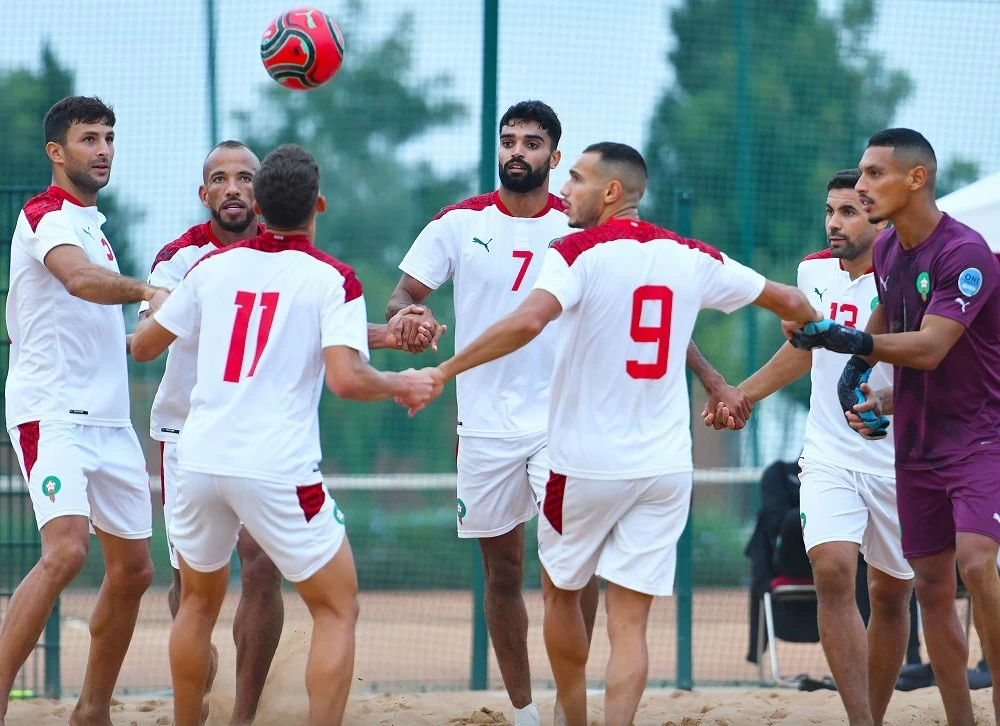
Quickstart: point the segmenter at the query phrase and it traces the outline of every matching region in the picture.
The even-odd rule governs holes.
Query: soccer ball
[[[273,19],[264,32],[261,43],[261,56],[264,67],[272,78],[285,87],[296,90],[310,90],[318,87],[330,80],[337,72],[342,64],[344,52],[344,42],[342,34],[337,25],[323,12],[310,8],[299,8],[284,13]]]

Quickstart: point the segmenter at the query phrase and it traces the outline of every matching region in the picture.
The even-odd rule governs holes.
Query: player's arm
[[[693,341],[688,344],[686,359],[687,366],[698,378],[709,397],[702,415],[707,425],[711,425],[717,412],[721,414],[718,428],[743,429],[752,411],[752,402],[741,390],[728,384],[723,377],[702,354]]]
[[[546,290],[536,288],[532,290],[521,304],[513,312],[496,322],[459,353],[439,366],[446,381],[467,370],[507,355],[529,343],[542,332],[548,324],[562,313],[562,307],[556,297]]]
[[[129,350],[133,358],[139,362],[145,362],[153,360],[163,353],[173,341],[178,337],[158,323],[153,315],[147,313],[139,322],[130,340]]]
[[[737,387],[749,397],[751,402],[756,403],[766,398],[775,392],[799,379],[810,371],[812,362],[812,355],[810,351],[796,349],[787,341],[778,350],[770,360]]]
[[[807,322],[820,320],[822,316],[816,311],[803,293],[798,288],[768,280],[759,296],[754,300],[752,304],[769,310],[785,321],[796,321]]]
[[[326,383],[329,389],[340,398],[359,401],[375,401],[395,398],[405,402],[429,399],[436,385],[433,378],[427,371],[404,371],[400,373],[379,371],[365,362],[358,350],[345,345],[335,345],[323,348],[326,371]]]
[[[149,301],[154,310],[165,300],[167,292],[142,281],[127,277],[106,269],[89,261],[83,249],[73,244],[63,244],[52,248],[44,257],[44,265],[63,285],[71,295],[97,304],[127,304],[145,301]]]

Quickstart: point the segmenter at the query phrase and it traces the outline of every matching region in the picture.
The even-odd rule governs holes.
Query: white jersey
[[[588,479],[634,479],[692,470],[689,396],[685,374],[686,353],[700,308],[715,308],[729,313],[752,302],[761,294],[766,281],[762,276],[707,245],[644,222],[614,218],[603,225],[565,237],[547,253],[536,287],[554,295],[562,306],[549,420],[549,448],[552,471]]]
[[[400,264],[399,269],[433,290],[454,277],[455,350],[463,349],[500,318],[514,311],[535,284],[545,252],[551,241],[571,232],[561,200],[550,194],[547,206],[533,218],[514,217],[501,203],[498,191],[472,198],[442,210],[421,232]],[[546,431],[550,381],[554,360],[556,330],[546,330],[532,342],[508,356],[464,372],[457,377],[458,435],[498,438],[526,436]]]
[[[11,244],[10,283],[6,311],[7,332],[12,344],[6,385],[6,424],[8,428],[30,421],[66,421],[78,424],[122,427],[131,426],[124,323],[121,305],[96,304],[73,296],[44,265],[45,256],[56,246],[69,244],[82,248],[90,262],[118,274],[117,259],[101,228],[106,219],[94,206],[87,207],[57,186],[52,186],[26,203],[19,215]]]
[[[154,440],[170,442],[176,441],[190,409],[190,397],[196,378],[198,342],[195,337],[177,339],[169,348],[164,373],[154,399],[150,414],[150,435]],[[173,290],[182,281],[188,270],[204,256],[224,246],[215,235],[210,223],[202,223],[192,227],[176,240],[163,247],[154,259],[148,281],[152,285]],[[150,307],[147,302],[140,306],[140,314]]]
[[[282,236],[265,233],[256,238],[226,247],[198,261],[153,318],[179,338],[198,338],[197,379],[191,398],[191,408],[177,445],[180,469],[184,470],[301,485],[317,482],[321,456],[317,408],[324,380],[323,347],[349,346],[368,358],[366,310],[361,286],[352,269],[315,248],[305,236]]]
[[[888,477],[895,477],[893,440],[891,435],[879,440],[864,442],[847,426],[837,392],[837,383],[850,356],[818,348],[812,351],[810,408],[807,420],[802,456],[805,460],[820,462],[848,470]],[[870,270],[854,280],[828,249],[806,257],[798,266],[797,285],[821,314],[846,326],[864,330],[878,299],[874,272]],[[878,362],[871,374],[869,384],[875,389],[892,385],[892,365]]]

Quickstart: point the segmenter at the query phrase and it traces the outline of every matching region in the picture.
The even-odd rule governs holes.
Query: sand
[[[829,691],[809,693],[786,690],[712,690],[691,693],[658,689],[646,692],[635,721],[636,726],[690,726],[705,724],[738,726],[744,724],[847,724],[837,694]],[[512,713],[503,691],[465,692],[362,695],[351,698],[345,723],[361,726],[456,726],[462,724],[509,724]],[[885,722],[890,726],[924,726],[944,723],[944,715],[936,687],[905,693],[895,693]],[[170,699],[129,699],[114,705],[113,723],[127,726],[166,725],[172,723]],[[66,701],[13,702],[7,721],[8,726],[47,726],[65,723],[73,703]],[[282,698],[266,695],[257,724],[288,726],[304,722],[306,712],[301,689]],[[977,723],[991,723],[991,689],[973,692]],[[551,724],[552,691],[536,692],[536,700],[543,712],[543,724]],[[591,724],[602,724],[602,694],[594,693],[589,697]],[[225,723],[224,714],[214,714],[209,723]]]

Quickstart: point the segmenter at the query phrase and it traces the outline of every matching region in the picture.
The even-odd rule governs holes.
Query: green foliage
[[[269,81],[258,109],[237,115],[245,142],[261,156],[282,143],[297,143],[312,152],[321,169],[321,189],[330,207],[317,221],[317,245],[353,266],[363,284],[371,322],[383,322],[386,303],[400,275],[397,266],[418,232],[440,208],[470,195],[472,175],[469,171],[450,174],[439,173],[427,160],[407,161],[407,145],[462,118],[467,110],[450,95],[451,81],[447,77],[418,78],[413,74],[415,42],[412,16],[403,13],[383,39],[364,43],[353,32],[364,25],[365,12],[360,3],[353,3],[339,20],[352,58],[329,85],[307,93],[295,93]],[[454,467],[455,406],[453,389],[411,421],[404,410],[389,402],[378,404],[346,402],[325,393],[320,408],[323,435],[324,471],[331,473],[446,471]],[[448,336],[442,342],[442,352],[413,358],[395,351],[375,351],[371,361],[376,367],[397,369],[432,365],[454,346]],[[437,291],[430,301],[437,318],[452,325],[450,288]]]
[[[4,164],[0,165],[0,188],[26,189],[35,194],[45,189],[51,181],[51,165],[46,155],[42,123],[45,114],[55,102],[74,93],[74,77],[71,71],[61,66],[50,47],[46,44],[42,49],[39,71],[20,69],[0,72],[0,128],[4,129],[7,137]],[[103,192],[100,197],[99,207],[108,219],[103,231],[114,246],[122,273],[131,275],[143,272],[134,263],[130,241],[131,227],[141,219],[141,213],[124,206],[113,192]],[[0,205],[0,230],[5,235],[12,231],[19,207],[12,210],[6,199]]]
[[[646,154],[651,172],[646,214],[655,221],[672,224],[674,190],[683,188],[694,192],[694,234],[777,280],[794,283],[796,265],[804,255],[823,247],[823,205],[826,181],[839,169],[856,165],[869,135],[890,124],[897,105],[909,95],[913,85],[903,73],[887,70],[880,55],[867,49],[867,36],[876,17],[873,0],[851,0],[843,5],[839,18],[823,15],[816,0],[776,3],[761,0],[687,0],[669,13],[677,42],[668,56],[677,80],[659,101],[651,125]],[[768,357],[781,343],[779,327],[766,317],[757,346],[759,361],[746,361],[741,320],[719,317],[699,326],[697,341],[728,379],[739,378]],[[740,1],[746,2],[750,108],[738,104],[739,41],[737,20]],[[751,197],[741,204],[738,164],[741,128],[751,137]],[[753,241],[752,259],[739,254],[741,237],[748,233]]]
[[[936,182],[936,197],[940,198],[979,179],[981,175],[979,164],[973,161],[962,158],[956,158],[939,170]]]

